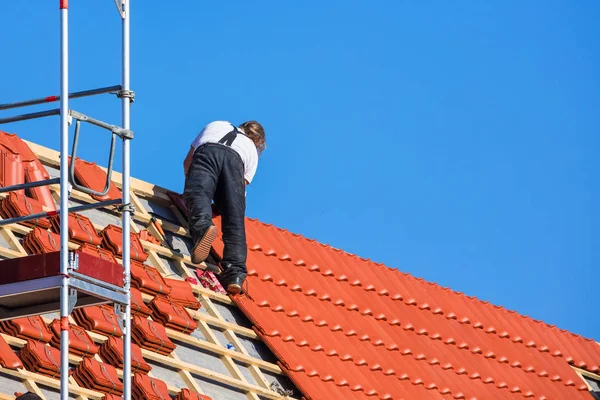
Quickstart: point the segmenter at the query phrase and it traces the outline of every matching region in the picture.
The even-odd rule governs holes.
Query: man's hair
[[[248,136],[255,144],[258,151],[259,155],[266,149],[266,140],[265,133],[264,129],[261,124],[256,121],[252,120],[243,123],[238,127],[243,130],[246,136]]]

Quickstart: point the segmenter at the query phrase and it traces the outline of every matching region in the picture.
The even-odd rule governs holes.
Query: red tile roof
[[[234,301],[252,322],[256,333],[270,348],[305,399],[536,399],[591,399],[587,387],[570,366],[575,366],[593,373],[600,372],[600,348],[595,342],[454,291],[439,286],[249,218],[246,223],[248,242],[248,294],[233,297]],[[146,376],[153,368],[142,357],[153,352],[168,361],[181,341],[181,333],[190,334],[198,325],[194,311],[202,308],[190,285],[191,275],[184,280],[166,278],[153,264],[157,259],[140,239],[160,247],[161,241],[144,229],[138,234],[132,232],[132,315],[132,369],[134,373],[134,398],[169,398],[169,389],[156,368],[157,378]],[[122,389],[115,368],[123,369],[122,332],[112,306],[104,305],[80,308],[73,311],[74,324],[70,328],[70,353],[79,358],[73,378],[82,385],[116,399]],[[0,335],[0,366],[10,369],[22,368],[58,379],[58,321],[52,321],[49,326],[38,316],[0,322],[0,331],[16,338],[10,344]],[[70,240],[83,252],[115,263],[122,255],[121,228],[115,225],[97,227],[84,215],[70,215]],[[0,186],[48,177],[47,172],[25,143],[15,136],[0,132],[0,155],[6,162],[0,164]],[[57,251],[59,220],[54,217],[27,225],[34,229],[22,231],[22,245],[30,255]],[[41,190],[5,198],[0,206],[1,216],[24,215],[54,205],[50,193]],[[97,190],[103,189],[106,173],[97,165],[79,160],[75,171],[81,183]],[[198,281],[204,288],[223,293],[223,289],[210,271],[198,271]],[[171,386],[170,390],[177,400],[210,399],[191,391]],[[167,192],[173,206],[186,216],[185,203],[179,194]],[[101,199],[119,197],[118,189],[113,184],[110,193]],[[216,253],[222,253],[222,241],[215,242]],[[218,312],[207,307],[212,320]],[[16,355],[12,347],[23,347]]]
[[[234,300],[255,325],[255,330],[280,360],[283,367],[308,399],[378,398],[383,399],[517,399],[524,398],[547,399],[590,399],[588,388],[569,365],[595,372],[600,370],[600,347],[595,342],[491,304],[439,286],[263,223],[248,218],[246,225],[248,240],[248,295],[237,295]],[[214,247],[221,255],[222,243],[218,240]]]

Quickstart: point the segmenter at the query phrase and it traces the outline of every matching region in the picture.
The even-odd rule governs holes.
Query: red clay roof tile
[[[131,282],[132,286],[140,290],[141,292],[153,295],[159,294],[163,294],[167,295],[171,292],[171,288],[156,268],[150,266],[133,260],[130,265],[131,277]]]
[[[53,377],[58,379],[60,375],[60,351],[56,349],[37,341],[28,340],[20,352],[20,357],[23,363],[28,370]]]
[[[69,324],[68,332],[69,334],[69,349],[71,353],[84,357],[98,354],[99,348],[93,341],[87,332],[80,326]],[[54,347],[60,350],[60,338],[61,334],[60,319],[54,319],[50,325],[50,329],[53,334],[50,344]]]
[[[139,315],[144,318],[150,316],[153,311],[145,304],[143,300],[142,293],[137,289],[130,287],[131,299],[131,316]]]
[[[142,240],[150,242],[157,245],[161,245],[161,241],[157,238],[152,235],[148,230],[144,229],[139,231],[139,236],[140,240]]]
[[[168,355],[173,352],[176,346],[168,337],[164,326],[157,322],[137,316],[134,316],[132,323],[132,340],[141,347],[147,349],[157,352],[164,355]]]
[[[19,369],[24,367],[21,361],[6,341],[1,335],[0,337],[0,364],[3,368],[12,369]]]
[[[48,230],[38,227],[34,227],[23,239],[23,246],[26,251],[31,254],[38,254],[55,252],[60,250],[60,236]]]
[[[44,322],[41,316],[29,316],[31,317],[18,318],[10,320],[5,320],[0,322],[0,330],[5,333],[23,339],[30,339],[43,342],[48,344],[52,339],[52,333]]]
[[[195,296],[193,292],[192,287],[189,282],[182,280],[173,279],[165,278],[165,282],[171,287],[171,291],[169,295],[170,299],[174,302],[184,307],[189,308],[193,310],[197,310],[201,308],[201,304]]]
[[[122,242],[122,228],[112,224],[109,224],[101,233],[103,240],[104,247],[111,250],[116,256],[121,257],[123,253]],[[136,233],[132,232],[130,234],[130,255],[132,260],[143,262],[148,258],[148,254],[145,251],[140,241],[139,237]]]
[[[117,371],[113,366],[99,362],[93,358],[84,357],[74,370],[72,375],[75,380],[80,386],[108,394],[117,394],[119,395],[123,393],[123,384],[119,379]]]
[[[10,186],[27,182],[33,182],[51,178],[46,170],[27,144],[16,135],[0,131],[0,186]],[[52,210],[57,209],[48,186],[41,186],[43,187],[32,188],[29,192],[33,198],[37,200],[44,206]],[[20,190],[15,193],[25,195],[25,190]]]
[[[98,257],[104,260],[109,261],[114,263],[118,263],[117,260],[112,252],[98,246],[93,245],[85,243],[79,247],[78,251]]]
[[[75,309],[72,314],[74,319],[78,325],[90,331],[95,332],[109,336],[123,337],[123,333],[116,317],[113,307],[106,305],[100,305]]]
[[[4,219],[15,217],[27,216],[44,212],[42,204],[37,200],[15,192],[10,192],[7,197],[2,200],[0,207],[0,213]],[[28,226],[38,226],[46,229],[50,228],[50,221],[46,218],[37,218],[32,220],[22,222],[23,225]]]
[[[103,191],[106,185],[106,172],[95,163],[82,160],[78,157],[75,162],[75,178],[79,183],[87,188],[99,192]],[[121,192],[112,181],[109,190],[107,194],[103,196],[93,195],[91,197],[99,201],[119,199],[121,198]],[[69,162],[71,161],[71,157],[69,157]]]
[[[99,354],[105,362],[117,368],[123,369],[124,352],[123,351],[123,339],[112,336],[108,338],[108,340],[101,345]],[[143,358],[141,350],[139,346],[132,342],[131,345],[131,357],[132,355],[131,365],[132,373],[147,373],[153,369]]]
[[[169,296],[161,295],[157,295],[152,301],[149,306],[153,312],[152,317],[154,320],[158,321],[166,327],[182,333],[191,334],[196,329],[198,324],[188,313],[182,306],[174,302]]]
[[[196,392],[194,392],[186,388],[183,388],[178,394],[175,398],[174,400],[211,400],[213,399],[205,395],[202,395]]]
[[[600,347],[591,341],[442,287],[253,220],[247,220],[248,254],[248,295],[235,295],[234,300],[255,325],[258,334],[278,357],[294,382],[309,399],[353,397],[438,399],[443,396],[459,399],[503,398],[588,399],[589,394],[585,385],[570,367],[569,363],[594,371],[600,361]],[[222,241],[216,241],[214,248],[219,254],[222,250]]]
[[[168,400],[170,397],[166,384],[161,380],[144,375],[135,374],[133,378],[132,383],[132,398],[136,400]]]
[[[98,235],[90,219],[82,214],[72,213],[69,216],[68,226],[69,224],[69,239],[74,242],[83,244],[86,243],[98,246],[102,244],[102,237]],[[60,215],[57,215],[50,218],[50,222],[52,226],[53,231],[58,234],[60,233]]]

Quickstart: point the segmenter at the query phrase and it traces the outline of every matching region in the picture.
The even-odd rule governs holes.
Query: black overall
[[[239,154],[230,147],[238,134],[244,134],[234,127],[232,131],[227,134],[218,143],[207,143],[200,146],[195,150],[190,168],[186,177],[184,195],[188,211],[188,225],[194,244],[198,241],[212,224],[212,214],[211,201],[214,200],[215,205],[222,218],[222,232],[224,247],[221,265],[225,271],[220,276],[225,279],[247,273],[246,266],[247,248],[245,230],[245,210],[246,204],[245,193],[244,164]]]

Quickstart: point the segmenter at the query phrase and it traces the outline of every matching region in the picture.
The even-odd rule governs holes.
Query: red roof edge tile
[[[24,367],[21,361],[6,341],[1,335],[0,338],[0,364],[3,368],[12,369],[16,370]]]
[[[95,163],[82,160],[78,157],[75,161],[75,178],[79,183],[87,188],[99,192],[103,191],[106,185],[106,180],[107,176],[106,172]],[[121,192],[112,181],[109,190],[107,194],[103,196],[93,195],[91,197],[99,201],[112,200],[121,198]],[[69,155],[69,163],[71,162],[71,158]]]
[[[15,134],[14,135],[0,130],[0,185],[4,187],[29,182],[33,182],[50,178],[49,174],[36,156],[26,143]],[[51,210],[56,210],[56,206],[48,186],[44,186],[28,190],[32,197]],[[25,190],[21,190],[16,192],[25,196]]]

